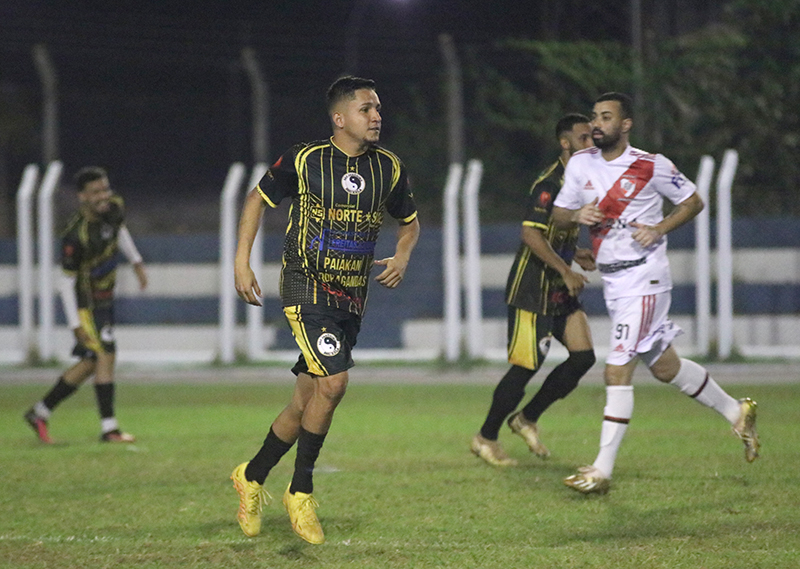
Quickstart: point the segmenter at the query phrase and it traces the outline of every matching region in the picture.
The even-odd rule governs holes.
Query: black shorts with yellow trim
[[[361,325],[361,317],[345,310],[316,305],[299,305],[284,307],[284,312],[296,342],[301,351],[301,355],[292,370],[294,374],[304,373],[318,377],[327,377],[353,368],[352,349],[356,344]]]
[[[90,338],[86,344],[78,342],[73,349],[72,355],[84,359],[96,359],[98,353],[115,353],[114,320],[113,305],[91,309],[79,309],[78,313],[82,328]]]
[[[553,337],[563,344],[566,322],[569,315],[581,309],[580,303],[576,301],[569,303],[567,311],[557,315],[539,314],[508,305],[508,360],[510,364],[518,366],[535,371],[539,369],[546,358]]]

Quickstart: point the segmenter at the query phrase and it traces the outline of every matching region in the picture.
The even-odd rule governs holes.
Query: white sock
[[[33,407],[35,414],[42,419],[46,421],[50,418],[52,411],[48,408],[46,406],[42,401],[38,401],[40,402],[35,403]]]
[[[681,392],[693,398],[702,404],[715,410],[721,414],[732,424],[738,420],[740,415],[740,405],[738,401],[726,393],[710,376],[705,368],[690,360],[681,358],[681,368],[670,384],[680,389]]]
[[[617,453],[622,441],[632,414],[634,403],[633,386],[606,386],[607,401],[604,410],[604,418],[601,429],[600,450],[593,466],[602,472],[607,478],[611,478]]]
[[[101,419],[101,432],[105,434],[106,433],[113,431],[119,428],[118,423],[115,417],[111,417],[109,418],[105,418]]]

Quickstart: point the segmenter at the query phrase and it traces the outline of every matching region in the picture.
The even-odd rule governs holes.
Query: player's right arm
[[[250,257],[252,248],[267,204],[258,188],[254,188],[247,194],[240,219],[238,231],[238,242],[234,262],[234,272],[235,286],[238,296],[249,304],[261,306],[260,298],[262,293],[256,278],[250,266]]]
[[[260,298],[262,293],[255,275],[250,266],[250,256],[266,206],[277,207],[282,199],[297,194],[298,179],[294,164],[295,153],[308,145],[299,144],[286,152],[271,166],[255,188],[247,194],[239,222],[237,248],[234,261],[234,272],[235,286],[238,296],[250,305],[261,306]]]
[[[529,225],[523,225],[521,237],[522,241],[529,247],[534,254],[550,267],[558,272],[564,280],[571,296],[577,296],[588,281],[586,277],[572,270],[570,266],[554,251],[551,245],[546,239],[542,230],[536,227]]]

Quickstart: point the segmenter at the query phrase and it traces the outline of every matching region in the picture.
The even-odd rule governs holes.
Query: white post
[[[219,317],[220,335],[220,360],[224,363],[233,363],[235,356],[236,301],[238,297],[236,293],[233,274],[236,243],[237,215],[237,200],[245,173],[245,166],[238,162],[230,166],[221,195],[220,212],[220,293]]]
[[[256,359],[263,354],[264,350],[263,318],[264,308],[247,304],[247,355],[250,360]],[[262,283],[263,261],[263,231],[259,227],[251,252],[251,267],[259,283]],[[264,163],[257,163],[254,167],[245,191],[249,191],[257,185],[266,173],[268,166]]]
[[[717,311],[719,335],[718,353],[719,359],[727,359],[731,354],[733,342],[733,291],[732,222],[731,188],[738,165],[738,152],[733,149],[726,149],[717,179],[717,252],[718,274],[718,307]]]
[[[481,269],[480,260],[481,246],[480,242],[479,193],[483,167],[481,161],[473,159],[468,162],[462,197],[464,237],[464,270],[463,275],[465,292],[467,324],[466,330],[467,340],[467,348],[470,358],[477,359],[484,355],[483,330],[482,326]]]
[[[443,204],[444,208],[442,229],[443,237],[442,258],[444,289],[443,326],[444,352],[446,361],[457,361],[460,355],[461,341],[460,327],[461,323],[461,303],[459,233],[458,214],[458,197],[463,171],[463,165],[451,162],[444,192]]]
[[[58,185],[63,168],[62,161],[53,161],[48,166],[38,196],[37,204],[38,208],[39,282],[39,357],[44,361],[50,360],[54,354],[53,340],[55,320],[54,269],[54,237],[55,239],[53,197]]]
[[[696,274],[695,292],[696,308],[696,353],[705,357],[709,353],[711,305],[711,276],[710,253],[710,224],[709,191],[712,181],[715,162],[711,156],[703,155],[701,159],[697,180],[697,192],[705,206],[695,219],[695,252]]]
[[[33,217],[33,199],[39,176],[39,167],[34,164],[28,164],[24,169],[16,197],[17,221],[18,296],[19,301],[18,316],[21,337],[20,346],[26,359],[30,356],[34,347],[34,272],[35,268],[34,255],[34,245],[35,241]]]

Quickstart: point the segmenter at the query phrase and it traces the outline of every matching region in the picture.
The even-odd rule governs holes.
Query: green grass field
[[[265,484],[276,500],[265,511],[261,536],[247,539],[236,524],[237,497],[228,478],[232,469],[257,451],[272,419],[290,395],[290,385],[163,385],[121,384],[118,388],[118,418],[140,440],[132,447],[97,443],[98,425],[91,386],[86,386],[58,409],[49,426],[59,445],[40,446],[20,416],[47,386],[0,386],[0,566],[19,568],[86,568],[351,567],[384,568],[435,567],[460,568],[792,568],[800,566],[800,450],[797,433],[800,385],[729,387],[732,396],[750,396],[758,401],[762,457],[751,465],[744,462],[741,445],[720,416],[665,386],[637,385],[634,417],[619,456],[612,491],[606,496],[582,496],[562,486],[561,479],[595,458],[604,398],[602,386],[584,386],[550,409],[540,423],[544,440],[554,455],[546,462],[529,454],[523,442],[504,429],[500,439],[521,465],[500,471],[482,463],[468,452],[469,440],[483,420],[492,386],[352,385],[338,410],[315,474],[315,494],[321,505],[318,511],[328,542],[321,546],[308,545],[293,534],[279,499],[290,479],[293,451],[275,468]]]

